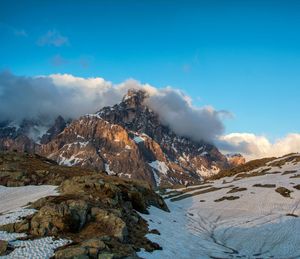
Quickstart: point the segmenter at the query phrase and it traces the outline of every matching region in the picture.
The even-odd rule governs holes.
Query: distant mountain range
[[[37,153],[47,157],[63,165],[74,166],[80,166],[101,171],[105,171],[110,175],[116,175],[120,177],[145,180],[155,186],[161,185],[188,184],[198,183],[204,178],[217,174],[222,169],[227,169],[233,166],[245,163],[245,159],[239,154],[228,156],[223,155],[214,145],[203,141],[194,141],[189,138],[175,134],[168,126],[161,123],[159,116],[146,105],[144,100],[148,97],[146,91],[130,89],[121,102],[111,107],[105,107],[93,114],[89,114],[67,122],[60,115],[55,121],[53,125],[47,127],[38,121],[25,120],[20,124],[10,121],[1,121],[0,126],[0,150],[15,150],[21,152]]]

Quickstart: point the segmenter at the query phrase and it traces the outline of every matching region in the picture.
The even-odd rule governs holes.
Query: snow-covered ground
[[[150,207],[150,215],[141,215],[148,221],[150,229],[157,229],[162,235],[148,234],[149,239],[161,245],[164,250],[158,250],[151,253],[144,251],[139,252],[139,256],[146,258],[220,258],[224,259],[235,258],[243,258],[252,259],[256,258],[293,259],[300,258],[300,216],[300,195],[300,190],[295,189],[294,186],[300,184],[300,178],[289,178],[300,173],[300,164],[288,163],[281,168],[277,167],[271,168],[266,175],[239,179],[228,177],[212,182],[212,186],[197,190],[190,187],[185,194],[178,195],[180,196],[193,192],[194,196],[175,201],[165,200],[171,211],[167,213],[154,207]],[[293,191],[290,198],[282,196],[274,190],[281,186]],[[254,187],[253,184],[275,184],[276,188]],[[233,200],[214,201],[225,196],[236,196],[240,198]],[[247,188],[247,190],[231,193],[226,193],[234,187]],[[198,194],[197,192],[208,190],[213,187],[222,188],[210,192]],[[281,175],[282,173],[291,170],[298,170],[298,172]]]
[[[30,202],[32,202],[44,197],[52,195],[58,195],[57,186],[43,185],[39,186],[10,187],[0,186],[0,225],[3,225],[19,221],[23,217],[35,213],[35,209],[23,208]],[[51,237],[48,237],[31,240],[16,240],[27,235],[23,233],[8,233],[4,231],[0,231],[0,240],[4,240],[9,241],[9,244],[15,248],[11,253],[6,256],[0,256],[0,258],[22,259],[29,258],[33,259],[34,258],[50,258],[54,253],[55,249],[68,243],[68,240],[60,239],[55,239]]]
[[[0,185],[0,195],[1,199],[0,208],[0,213],[8,212],[19,208],[25,205],[30,202],[37,200],[40,198],[52,195],[58,195],[58,194],[57,190],[56,192],[57,186],[46,185],[36,186],[11,187],[7,187],[3,186]]]

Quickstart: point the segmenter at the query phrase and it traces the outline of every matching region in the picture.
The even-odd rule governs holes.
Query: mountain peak
[[[149,97],[148,93],[144,90],[139,89],[135,89],[131,88],[133,89],[128,89],[128,90],[127,94],[123,97],[122,102],[126,104],[127,107],[128,105],[130,109],[131,108],[137,107],[142,105],[145,99]]]

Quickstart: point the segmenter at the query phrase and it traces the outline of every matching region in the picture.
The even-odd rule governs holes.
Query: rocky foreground
[[[136,252],[142,248],[148,251],[160,249],[159,245],[147,239],[145,235],[149,233],[148,224],[138,213],[147,213],[147,208],[151,205],[166,211],[168,209],[162,198],[153,191],[148,183],[121,179],[101,173],[90,171],[80,168],[59,166],[54,162],[36,155],[2,152],[0,156],[0,185],[11,187],[30,185],[58,185],[59,195],[42,198],[30,204],[30,208],[37,210],[34,214],[26,216],[19,221],[0,226],[0,231],[6,231],[10,233],[26,233],[27,235],[24,239],[36,239],[49,236],[71,240],[71,242],[55,251],[54,258],[137,258]],[[1,242],[1,255],[8,255],[15,249],[8,242]],[[151,233],[158,233],[152,229]]]

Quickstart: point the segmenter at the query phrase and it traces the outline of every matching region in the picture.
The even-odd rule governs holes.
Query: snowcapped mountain
[[[62,117],[58,117],[52,127],[44,129],[37,134],[29,134],[33,130],[38,130],[38,124],[34,124],[26,131],[23,125],[19,129],[5,125],[0,129],[1,149],[16,149],[20,151],[35,152],[54,160],[63,165],[74,166],[80,166],[101,171],[106,171],[108,174],[126,178],[132,178],[147,181],[154,185],[194,184],[209,176],[216,174],[222,169],[228,168],[230,164],[226,156],[222,155],[214,145],[202,141],[197,142],[183,136],[176,135],[168,126],[161,123],[159,116],[148,107],[146,103],[148,97],[145,91],[132,89],[126,94],[121,102],[111,107],[105,107],[96,113],[83,116],[67,124]]]

